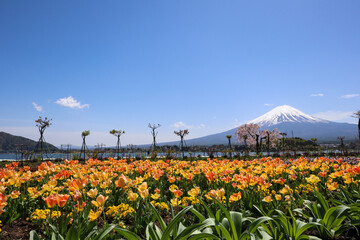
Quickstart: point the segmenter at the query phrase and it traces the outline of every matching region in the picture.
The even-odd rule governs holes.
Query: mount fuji
[[[287,105],[282,105],[284,106],[279,106],[275,108],[263,115],[247,123],[257,124],[261,127],[268,127],[279,124],[287,122],[292,123],[329,123],[329,121],[314,117],[310,116],[311,115],[306,114],[299,110]]]
[[[261,116],[250,121],[248,123],[258,124],[263,129],[267,129],[271,130],[276,128],[281,132],[287,133],[287,137],[299,137],[305,139],[317,138],[319,142],[336,142],[338,136],[345,136],[345,140],[352,140],[357,139],[357,125],[355,124],[333,122],[311,116],[299,110],[287,105],[282,105],[275,108]],[[229,135],[233,135],[234,137],[232,141],[236,141],[234,134],[237,128],[234,128],[227,131],[202,137],[186,140],[187,145],[204,145],[225,144],[229,143],[225,136]],[[160,145],[165,145],[164,143]]]

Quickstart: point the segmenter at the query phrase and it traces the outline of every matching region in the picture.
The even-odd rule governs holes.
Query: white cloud
[[[274,106],[274,104],[266,103],[263,105],[268,106]]]
[[[56,103],[62,106],[63,106],[75,109],[82,109],[86,107],[89,108],[90,105],[89,104],[85,104],[81,105],[81,103],[76,100],[71,96],[70,96],[66,98],[60,98],[60,99],[56,101]]]
[[[42,106],[40,106],[34,102],[32,102],[33,107],[39,112],[42,112],[43,109]]]
[[[188,125],[185,123],[181,121],[177,122],[171,125],[171,127],[178,128],[185,128],[189,129],[194,128],[199,128],[197,129],[205,128],[206,126],[206,125],[202,123],[198,126]]]
[[[342,122],[349,122],[354,123],[354,119],[352,119],[353,112],[348,112],[336,111],[330,110],[330,111],[315,113],[316,114],[312,114],[312,116],[323,119],[331,121]]]
[[[316,94],[312,94],[309,96],[316,97],[322,97],[325,95],[322,93],[318,93]]]
[[[171,127],[180,128],[182,127],[187,128],[193,128],[193,126],[187,125],[187,124],[180,121],[181,122],[177,122],[171,125]]]
[[[343,98],[347,99],[356,97],[360,96],[359,94],[346,94],[348,95],[344,95],[340,97]]]
[[[173,127],[178,128],[182,127],[189,128],[193,127],[186,124],[181,121],[180,121],[178,122],[177,122],[171,125]]]

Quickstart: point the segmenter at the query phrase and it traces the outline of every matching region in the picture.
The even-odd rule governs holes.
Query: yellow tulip
[[[97,196],[98,192],[99,191],[95,188],[96,189],[90,189],[87,193],[87,195],[91,198],[95,198]]]

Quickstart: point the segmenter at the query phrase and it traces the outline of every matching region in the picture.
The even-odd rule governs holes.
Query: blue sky
[[[53,124],[45,133],[46,140],[56,145],[65,144],[81,145],[81,131],[90,130],[89,145],[100,143],[112,146],[117,140],[108,133],[111,129],[122,129],[127,132],[122,138],[123,145],[151,143],[151,135],[147,123],[160,123],[158,141],[178,140],[173,130],[189,128],[189,139],[227,130],[253,119],[279,105],[288,104],[308,114],[340,122],[356,122],[349,115],[360,108],[360,1],[213,1],[209,0],[159,1],[67,1],[0,1],[0,78],[1,82],[0,107],[0,131],[37,139],[38,135],[34,121],[39,116],[53,118]]]

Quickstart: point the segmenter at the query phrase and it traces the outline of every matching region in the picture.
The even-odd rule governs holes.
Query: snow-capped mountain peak
[[[305,123],[303,122],[312,123],[328,123],[329,121],[321,119],[308,115],[303,112],[288,105],[283,105],[281,106],[275,107],[275,108],[261,116],[249,122],[250,123],[257,124],[262,127],[263,126],[269,126],[285,122],[294,122]]]

